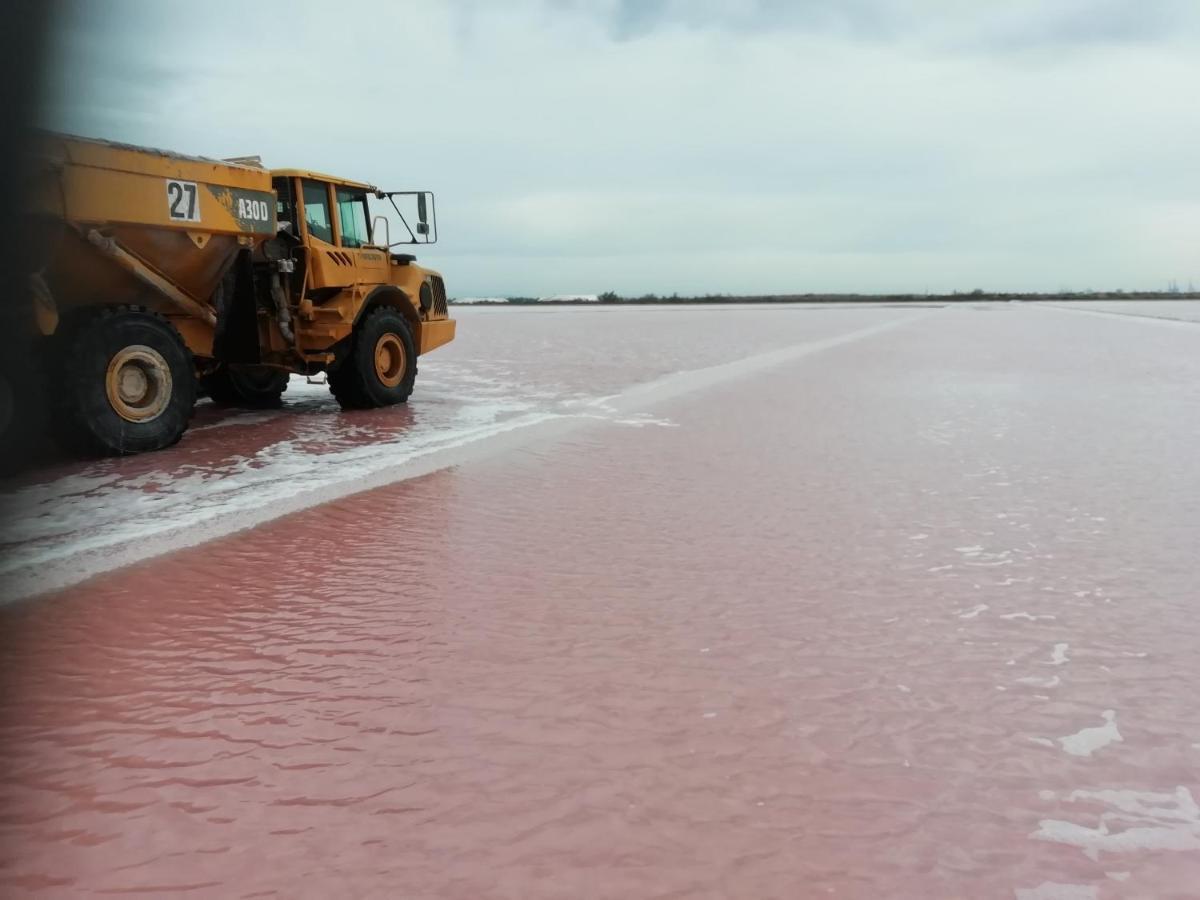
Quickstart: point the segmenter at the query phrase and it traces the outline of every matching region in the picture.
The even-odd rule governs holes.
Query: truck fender
[[[367,296],[355,317],[354,326],[357,327],[359,323],[376,308],[386,305],[395,307],[400,311],[410,326],[414,342],[420,347],[420,337],[421,321],[415,305],[403,290],[393,285],[380,285],[373,289]]]

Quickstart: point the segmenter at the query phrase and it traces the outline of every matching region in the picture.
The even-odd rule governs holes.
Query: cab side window
[[[292,227],[292,233],[298,235],[299,231],[295,216],[295,206],[292,188],[292,178],[281,177],[273,179],[273,187],[276,193],[276,218],[281,228],[284,223],[290,223]]]
[[[308,180],[304,180],[302,189],[306,222],[310,235],[328,243],[333,243],[333,232],[329,208],[327,186],[323,183]]]
[[[370,241],[367,222],[366,196],[363,192],[345,188],[336,188],[336,197],[341,233],[341,246],[351,248],[357,248],[367,245]]]

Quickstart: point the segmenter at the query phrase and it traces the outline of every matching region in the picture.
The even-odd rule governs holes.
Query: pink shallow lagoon
[[[407,408],[343,415],[321,385],[295,384],[283,411],[236,414],[203,407],[180,446],[148,457],[88,464],[61,462],[2,487],[11,516],[0,580],[23,599],[0,609],[0,888],[5,896],[367,897],[1185,898],[1200,891],[1200,572],[1200,323],[1012,304],[938,308],[833,307],[463,310],[456,344],[422,359],[417,391]]]

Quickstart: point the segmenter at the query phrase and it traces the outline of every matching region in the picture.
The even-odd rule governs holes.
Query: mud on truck
[[[32,300],[23,326],[33,334],[31,359],[0,374],[0,398],[8,431],[43,421],[64,446],[87,455],[120,455],[160,449],[178,442],[188,425],[198,394],[208,394],[216,403],[257,407],[277,405],[291,375],[326,373],[330,391],[346,410],[404,403],[413,389],[418,356],[454,339],[443,278],[396,248],[436,242],[434,198],[429,192],[385,191],[366,183],[295,169],[266,170],[256,159],[214,160],[70,136],[41,134],[30,165],[29,221],[36,234],[27,279]]]

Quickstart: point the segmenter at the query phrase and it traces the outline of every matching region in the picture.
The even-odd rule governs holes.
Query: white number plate
[[[199,222],[200,218],[198,191],[197,184],[193,182],[172,180],[167,180],[166,184],[169,219],[176,221]]]

